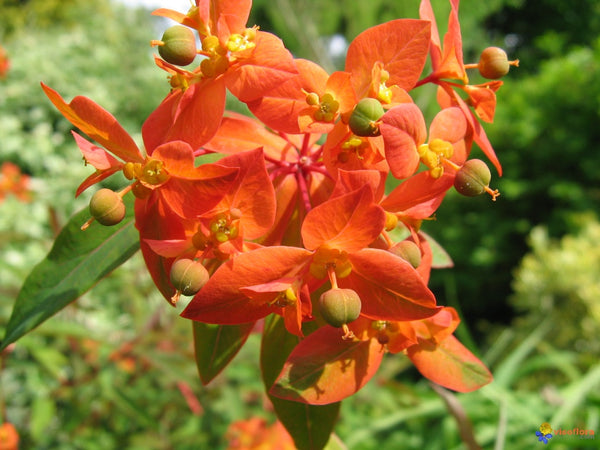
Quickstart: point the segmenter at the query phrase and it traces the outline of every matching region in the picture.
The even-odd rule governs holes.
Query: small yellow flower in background
[[[552,433],[552,429],[550,424],[546,422],[542,423],[539,429],[544,435],[546,434],[550,434]]]

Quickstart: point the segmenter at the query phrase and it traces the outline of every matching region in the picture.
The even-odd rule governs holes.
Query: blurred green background
[[[434,392],[402,356],[388,357],[374,381],[344,404],[336,432],[350,449],[402,448],[431,449],[473,448],[460,435],[469,420],[476,440],[483,448],[528,449],[540,444],[534,434],[545,421],[554,428],[600,430],[600,225],[597,218],[600,204],[600,3],[594,0],[497,0],[462,0],[460,10],[465,62],[476,62],[482,49],[493,44],[505,48],[511,58],[520,58],[520,67],[511,71],[499,93],[495,123],[484,126],[503,165],[504,177],[491,180],[502,196],[494,203],[487,197],[467,199],[451,191],[433,220],[423,226],[451,255],[456,267],[433,272],[431,285],[440,303],[457,307],[463,320],[457,336],[492,368],[496,381],[476,393],[450,396]],[[167,449],[227,448],[226,431],[232,421],[258,416],[275,420],[263,396],[258,365],[259,336],[254,336],[223,374],[208,387],[200,387],[192,354],[191,327],[155,292],[139,254],[72,305],[2,354],[0,419],[16,424],[24,449],[99,449],[122,448]],[[12,63],[6,79],[0,81],[0,164],[11,161],[30,177],[33,200],[25,204],[9,194],[0,204],[0,329],[5,325],[22,282],[34,265],[46,255],[57,232],[73,212],[85,206],[89,195],[73,200],[74,189],[89,174],[70,135],[70,124],[52,107],[39,86],[41,80],[68,98],[84,94],[109,110],[140,143],[140,126],[169,90],[164,72],[154,66],[149,40],[159,38],[165,23],[145,10],[106,0],[0,0],[0,41]],[[379,0],[338,2],[334,0],[256,0],[249,24],[276,33],[296,56],[315,60],[331,71],[343,66],[344,44],[369,26],[398,17],[417,17],[419,0]],[[555,448],[597,448],[597,441],[557,436],[549,443]],[[431,118],[435,111],[433,90],[424,88],[412,93]],[[445,30],[449,8],[447,0],[432,0],[440,29]],[[455,419],[463,409],[468,419]],[[117,178],[106,186],[120,187]],[[471,83],[483,82],[473,73]]]

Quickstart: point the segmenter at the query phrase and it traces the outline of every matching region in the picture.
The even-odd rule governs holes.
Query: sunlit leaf
[[[425,233],[421,233],[426,237],[427,242],[431,248],[432,253],[433,255],[432,268],[450,268],[454,266],[454,262],[450,256],[442,246],[434,239],[429,235]]]
[[[309,212],[302,226],[302,236],[304,244],[307,249],[316,249],[322,245],[350,252],[358,251],[371,243],[379,235],[385,224],[385,212],[373,202],[373,193],[367,185],[363,188],[335,198],[320,205]]]
[[[79,96],[75,97],[68,105],[63,98],[54,90],[42,83],[42,87],[48,97],[56,107],[72,124],[120,158],[126,161],[143,161],[143,157],[134,141],[131,137],[122,127],[113,115],[87,97]]]
[[[339,401],[353,394],[359,390],[371,379],[378,369],[384,354],[382,346],[374,339],[362,341],[353,339],[345,340],[341,329],[326,326],[321,328],[306,338],[292,351],[275,383],[271,388],[269,393],[280,398],[316,405],[323,405]]]
[[[230,92],[242,102],[250,102],[258,99],[278,85],[288,80],[298,73],[292,56],[285,48],[281,39],[270,33],[258,31],[254,41],[256,45],[253,49],[238,53],[237,58],[238,65],[225,73],[224,78]]]
[[[408,348],[408,356],[422,374],[429,379],[444,387],[460,392],[470,392],[476,390],[492,381],[492,375],[485,365],[453,336],[449,336],[437,345],[432,344],[430,348],[427,344],[414,345]]]

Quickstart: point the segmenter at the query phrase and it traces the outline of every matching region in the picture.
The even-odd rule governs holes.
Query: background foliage
[[[464,407],[479,443],[486,448],[532,448],[540,423],[600,430],[598,310],[598,217],[600,198],[598,121],[600,113],[600,5],[594,1],[543,0],[535,3],[522,0],[462,0],[460,12],[466,61],[476,61],[483,47],[497,44],[522,61],[519,70],[512,70],[500,92],[495,124],[485,127],[503,164],[504,177],[492,180],[503,195],[494,204],[487,198],[466,199],[452,192],[426,230],[443,245],[455,261],[455,268],[433,273],[432,283],[441,303],[458,307],[463,320],[458,336],[489,363],[497,379],[492,385],[467,396],[451,396],[433,391],[401,357],[389,358],[373,382],[343,405],[337,432],[349,448],[460,448],[463,422],[455,418]],[[155,292],[138,255],[70,307],[19,342],[2,356],[1,407],[3,418],[16,424],[25,448],[226,448],[225,433],[231,422],[257,415],[272,420],[257,370],[259,339],[253,335],[231,367],[207,388],[200,387],[191,352],[191,330]],[[111,111],[139,142],[140,125],[169,89],[163,73],[154,67],[149,40],[160,36],[160,24],[142,10],[130,10],[109,1],[1,0],[0,5],[0,42],[8,51],[12,65],[7,79],[0,82],[0,163],[11,160],[32,176],[33,202],[24,204],[9,196],[0,205],[0,324],[5,324],[24,277],[49,249],[54,236],[72,213],[85,205],[88,197],[73,201],[74,188],[88,174],[69,135],[70,126],[45,98],[38,84],[42,80],[69,98],[83,93]],[[251,22],[279,35],[296,56],[314,59],[330,70],[338,68],[344,53],[330,53],[333,43],[345,43],[372,24],[398,17],[417,17],[418,1],[347,2],[342,9],[335,0],[255,0]],[[433,0],[442,29],[449,9],[446,0]],[[578,448],[589,442],[553,441],[555,448]],[[424,105],[432,101],[432,92],[422,91],[416,100]]]

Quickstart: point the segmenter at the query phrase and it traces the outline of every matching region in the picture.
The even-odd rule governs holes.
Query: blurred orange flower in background
[[[20,168],[16,164],[9,162],[4,162],[0,167],[0,203],[2,203],[9,193],[13,195],[23,202],[27,202],[31,201],[31,193],[29,186],[30,177],[27,175],[22,173]]]

